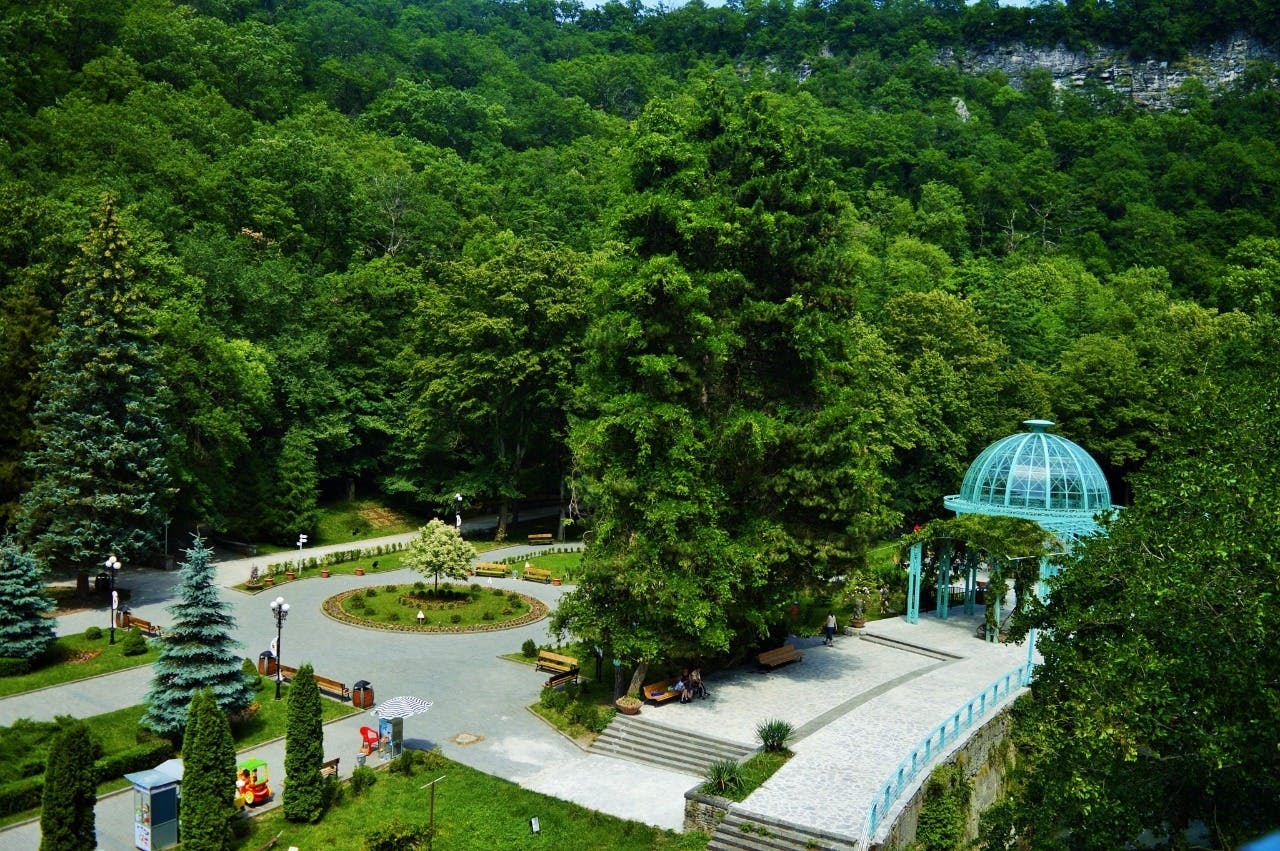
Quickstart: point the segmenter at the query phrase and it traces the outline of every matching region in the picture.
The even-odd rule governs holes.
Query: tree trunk
[[[562,544],[565,539],[565,490],[563,477],[559,477],[559,497],[558,501],[559,511],[559,515],[557,533],[557,540]]]
[[[625,685],[625,674],[622,666],[616,664],[613,666],[614,674],[614,700],[626,694]]]
[[[647,661],[641,661],[637,666],[633,674],[627,690],[627,694],[635,694],[639,693],[641,687],[647,671]]]
[[[495,540],[501,541],[505,540],[508,520],[509,502],[509,497],[504,495],[500,502],[498,514],[498,525]]]

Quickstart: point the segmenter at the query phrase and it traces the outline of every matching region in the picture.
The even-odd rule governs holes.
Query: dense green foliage
[[[40,851],[92,851],[97,846],[95,826],[96,782],[94,766],[97,750],[84,723],[70,722],[55,734],[50,747],[44,785],[40,819],[41,837]]]
[[[288,697],[288,722],[285,744],[285,762],[284,769],[287,780],[284,785],[283,810],[287,819],[296,822],[315,822],[323,814],[326,795],[325,789],[326,779],[320,771],[324,760],[323,723],[320,694],[312,666],[308,663],[300,667],[292,682]]]
[[[1030,704],[1019,709],[1015,729],[1025,775],[1012,812],[1021,837],[1033,848],[1120,848],[1147,828],[1158,838],[1207,828],[1211,847],[1231,848],[1274,828],[1275,799],[1280,792],[1280,706],[1277,702],[1280,663],[1274,645],[1280,622],[1274,603],[1280,535],[1280,422],[1274,392],[1280,337],[1272,321],[1256,333],[1238,337],[1207,360],[1203,378],[1188,384],[1162,448],[1135,484],[1136,499],[1111,527],[1109,539],[1091,541],[1052,586],[1048,605],[1034,606],[1022,623],[1044,628],[1039,645],[1046,661],[1035,677]],[[1007,835],[989,846],[1004,848]]]
[[[29,663],[46,654],[54,642],[56,621],[43,616],[54,609],[54,602],[44,593],[41,571],[36,561],[10,538],[0,539],[0,657],[23,660]]]
[[[241,657],[237,651],[240,643],[231,638],[235,623],[213,580],[215,575],[210,551],[201,538],[196,537],[181,568],[180,600],[168,608],[174,619],[160,639],[161,651],[155,663],[144,724],[165,735],[181,734],[188,716],[187,709],[197,692],[208,689],[222,713],[232,717],[250,705],[254,693],[241,669]]]
[[[219,708],[208,690],[200,690],[193,698],[190,705],[183,744],[183,777],[181,803],[182,844],[184,848],[202,851],[222,851],[229,846],[231,831],[230,821],[234,814],[233,803],[236,753],[230,726],[226,716]]]
[[[472,561],[476,555],[475,547],[463,540],[457,527],[446,525],[438,519],[434,519],[419,530],[419,535],[410,541],[402,557],[402,564],[433,580],[435,590],[439,592],[439,581],[442,577],[462,580],[466,578]]]

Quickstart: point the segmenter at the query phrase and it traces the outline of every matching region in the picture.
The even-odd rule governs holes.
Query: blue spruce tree
[[[167,431],[163,418],[162,385],[148,312],[139,289],[140,265],[135,258],[131,238],[118,220],[109,195],[66,278],[68,290],[59,315],[59,332],[47,351],[40,377],[43,388],[33,412],[35,446],[25,459],[33,483],[21,501],[19,536],[42,565],[88,570],[112,554],[134,565],[155,553],[171,483],[166,458]]]
[[[242,670],[238,642],[231,637],[235,622],[213,581],[214,573],[210,560],[211,550],[197,536],[181,568],[180,601],[167,609],[175,620],[162,637],[160,654],[153,667],[154,674],[148,698],[149,709],[142,723],[162,735],[181,733],[186,723],[189,704],[198,691],[208,688],[217,706],[231,718],[251,704],[253,691]]]
[[[42,615],[55,607],[54,601],[44,593],[42,572],[34,558],[25,552],[10,538],[5,538],[0,544],[0,657],[32,661],[44,653],[55,639],[55,621]]]

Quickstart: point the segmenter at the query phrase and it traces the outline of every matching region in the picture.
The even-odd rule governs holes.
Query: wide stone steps
[[[730,759],[740,762],[750,757],[756,751],[743,745],[696,734],[651,722],[636,717],[617,714],[607,729],[590,746],[593,752],[681,772],[701,778],[710,765],[721,760]]]
[[[858,842],[795,825],[791,825],[749,813],[731,810],[722,821],[707,845],[708,851],[859,851],[860,846]]]

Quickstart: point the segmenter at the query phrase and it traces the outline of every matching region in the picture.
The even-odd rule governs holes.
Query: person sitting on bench
[[[700,668],[695,667],[689,675],[689,682],[690,700],[695,696],[701,696],[704,700],[707,696],[707,692],[703,683]]]

